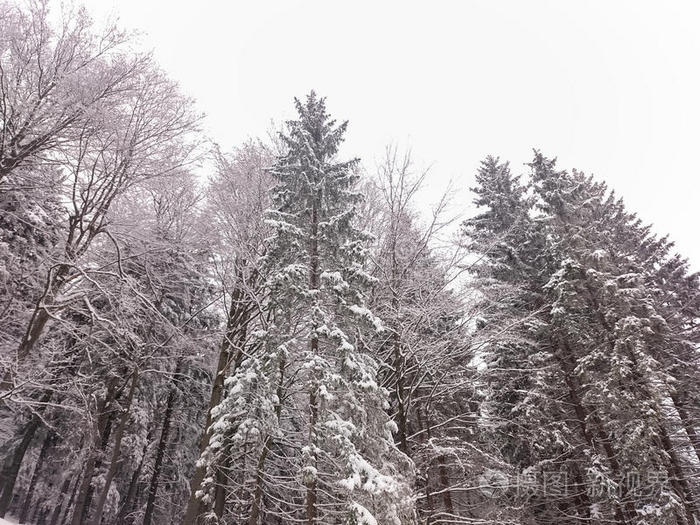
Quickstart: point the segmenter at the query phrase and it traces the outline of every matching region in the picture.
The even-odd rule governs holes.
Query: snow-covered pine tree
[[[396,525],[413,523],[412,464],[394,445],[394,425],[388,414],[387,392],[377,384],[378,361],[368,345],[369,333],[383,330],[381,322],[366,306],[365,293],[374,282],[364,269],[367,236],[354,226],[355,208],[361,197],[354,189],[358,178],[355,160],[340,162],[336,157],[348,123],[337,125],[327,114],[324,100],[312,92],[304,101],[295,100],[298,120],[289,121],[282,137],[286,151],[270,169],[278,184],[272,195],[274,209],[267,214],[267,222],[274,230],[262,268],[269,295],[269,324],[258,334],[264,351],[248,359],[226,383],[230,393],[216,412],[211,446],[203,459],[221,449],[225,438],[257,450],[249,507],[243,511],[248,523],[282,523],[292,519],[312,524]]]
[[[700,440],[697,427],[700,420],[700,355],[697,350],[700,344],[700,274],[691,272],[688,261],[680,256],[670,254],[673,246],[666,238],[652,239],[645,244],[656,257],[646,257],[645,285],[647,291],[652,295],[655,309],[664,319],[665,325],[663,344],[657,345],[655,358],[661,362],[664,369],[674,380],[671,396],[680,426],[678,433],[686,435],[691,448],[690,454],[696,456],[695,472],[700,471]]]
[[[482,297],[483,320],[476,338],[483,341],[482,359],[484,363],[482,376],[485,392],[482,423],[484,431],[514,468],[517,476],[516,500],[521,502],[525,520],[543,524],[558,523],[565,519],[571,522],[588,522],[591,518],[591,503],[587,493],[586,474],[593,446],[586,438],[585,415],[580,412],[580,389],[571,379],[572,367],[565,350],[554,338],[550,326],[550,303],[543,288],[556,268],[553,255],[546,250],[548,240],[545,217],[536,215],[526,187],[510,174],[507,164],[488,157],[478,172],[475,204],[484,210],[465,224],[465,231],[471,248],[478,258],[473,267],[476,274],[476,285]]]
[[[548,250],[561,264],[545,288],[551,296],[551,329],[555,339],[563,344],[573,365],[572,375],[579,386],[593,440],[601,443],[618,487],[615,496],[620,502],[619,520],[653,524],[673,522],[693,523],[698,506],[681,450],[689,444],[671,436],[670,430],[677,426],[677,416],[668,408],[672,405],[673,377],[668,373],[678,367],[667,368],[661,364],[674,349],[666,320],[656,309],[655,295],[647,288],[655,286],[656,276],[647,274],[648,262],[645,248],[654,239],[636,217],[626,211],[622,202],[609,195],[606,186],[579,172],[557,171],[554,162],[537,152],[532,163],[534,188],[547,219]],[[667,487],[651,495],[636,491],[624,484],[631,473],[661,476],[668,481]]]
[[[508,163],[501,163],[498,158],[488,157],[481,163],[476,175],[477,186],[472,189],[479,214],[465,221],[463,230],[467,247],[477,257],[471,268],[475,276],[474,285],[480,295],[480,318],[477,324],[477,338],[483,347],[476,359],[483,362],[484,380],[486,384],[486,402],[484,406],[488,425],[505,458],[521,469],[532,465],[537,442],[533,434],[547,418],[541,412],[537,418],[533,417],[534,406],[525,406],[527,399],[544,401],[547,396],[537,395],[537,372],[548,359],[533,337],[533,331],[538,329],[542,322],[537,315],[540,302],[538,287],[542,279],[535,261],[539,252],[540,239],[530,215],[532,202],[526,196],[526,188],[510,171]]]

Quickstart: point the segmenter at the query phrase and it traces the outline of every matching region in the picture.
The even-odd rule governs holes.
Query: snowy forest
[[[333,101],[313,92],[288,95],[297,115],[262,137],[226,150],[206,137],[197,105],[119,26],[98,27],[82,7],[52,18],[49,2],[0,3],[0,518],[31,525],[288,525],[547,525],[551,524],[694,525],[700,522],[700,278],[668,238],[659,236],[601,180],[557,164],[554,153],[534,150],[530,164],[517,169],[495,156],[482,159],[468,202],[454,202],[449,190],[428,210],[419,198],[432,173],[417,167],[408,151],[388,145],[378,166],[369,168],[343,146],[349,122],[331,117]]]

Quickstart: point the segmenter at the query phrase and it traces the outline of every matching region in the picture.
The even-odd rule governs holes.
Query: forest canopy
[[[550,524],[692,525],[700,522],[700,306],[699,279],[667,237],[659,237],[604,182],[575,169],[563,169],[554,158],[536,149],[522,174],[513,173],[507,161],[488,155],[475,173],[470,202],[451,202],[449,191],[429,210],[419,202],[432,173],[416,167],[410,154],[391,144],[373,171],[343,147],[349,122],[331,117],[332,102],[313,91],[293,100],[296,115],[268,136],[223,149],[205,135],[197,106],[130,34],[115,25],[97,26],[82,7],[64,7],[61,24],[52,19],[48,2],[0,2],[0,515],[34,525],[209,524],[285,525]]]

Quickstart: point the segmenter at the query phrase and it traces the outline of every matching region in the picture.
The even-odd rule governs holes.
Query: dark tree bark
[[[10,459],[6,464],[3,470],[2,477],[6,480],[0,498],[0,518],[4,517],[9,509],[11,503],[14,490],[14,486],[25,454],[34,436],[35,432],[39,425],[39,419],[34,417],[25,430],[21,441],[14,450]]]
[[[209,445],[211,435],[209,430],[212,410],[221,402],[223,394],[223,384],[232,363],[235,371],[243,356],[241,345],[245,338],[241,336],[248,324],[252,306],[246,295],[245,291],[241,286],[233,289],[226,330],[220,349],[218,361],[205,422],[204,430],[200,444],[200,456]],[[203,511],[201,503],[196,497],[196,492],[200,489],[207,468],[203,467],[196,467],[190,486],[190,495],[183,520],[181,525],[194,525]]]
[[[173,383],[168,395],[161,433],[156,453],[152,476],[150,481],[146,506],[144,516],[143,525],[151,525],[155,502],[159,484],[160,475],[166,448],[167,448],[172,416],[177,394],[177,387],[175,383],[182,370],[183,360],[179,359],[176,365],[173,376]]]
[[[318,193],[313,201],[311,213],[311,220],[309,286],[310,290],[318,290],[320,282],[320,258],[318,242],[319,210],[321,195]],[[314,476],[306,482],[306,520],[308,525],[315,525],[317,516],[317,490],[316,477]],[[309,395],[309,443],[313,443],[315,427],[318,419],[317,386],[313,384]],[[310,348],[312,355],[318,354],[318,338],[312,337],[310,343]]]
[[[66,264],[62,264],[56,269],[55,273],[50,270],[47,276],[44,292],[38,301],[35,307],[31,318],[24,335],[18,347],[17,354],[18,361],[22,362],[32,351],[43,333],[50,316],[47,309],[50,305],[65,283],[71,267]]]
[[[36,525],[46,525],[46,519],[48,512],[46,509],[42,509],[44,510],[41,510],[38,516],[38,519],[35,515]]]
[[[126,523],[126,517],[132,508],[135,498],[140,477],[146,457],[148,448],[152,438],[152,429],[149,424],[149,429],[147,433],[146,440],[142,452],[141,458],[136,468],[132,474],[126,495],[121,503],[119,511],[115,523],[120,525]]]
[[[397,407],[396,422],[398,430],[397,437],[400,450],[409,456],[409,449],[407,439],[407,408],[405,404],[406,399],[404,383],[405,363],[400,335],[396,327],[393,327],[392,342],[393,348],[395,384],[394,395],[396,399]],[[398,224],[396,224],[397,218],[392,217],[391,255],[391,305],[397,320],[399,317],[400,303],[398,294],[399,282],[399,270],[397,258]]]
[[[83,471],[83,475],[80,487],[77,494],[76,501],[71,520],[71,525],[82,525],[84,521],[89,508],[92,494],[92,480],[94,472],[99,465],[99,461],[98,457],[108,441],[111,427],[110,421],[112,416],[106,409],[115,399],[115,381],[113,380],[108,383],[106,394],[104,398],[98,401],[96,409],[96,420],[93,429],[93,439]]]
[[[226,447],[226,451],[223,456],[223,460],[216,470],[216,482],[214,504],[214,512],[218,519],[222,519],[225,508],[228,482],[229,460],[230,447]]]
[[[36,463],[19,515],[19,524],[24,523],[28,517],[28,514],[30,510],[34,492],[38,479],[49,449],[52,447],[55,440],[55,434],[48,432],[45,438]]]
[[[79,475],[76,477],[76,481],[71,492],[71,495],[68,501],[63,518],[60,523],[64,525],[69,521],[71,515],[70,511],[77,496],[79,488],[82,484],[83,475]]]
[[[115,434],[115,440],[109,467],[105,476],[105,482],[98,499],[93,520],[93,525],[100,525],[102,518],[103,509],[108,496],[110,487],[113,479],[116,474],[120,460],[121,446],[124,433],[130,415],[130,411],[138,381],[138,370],[136,367],[132,373],[132,379],[130,388],[126,400],[122,409],[122,413],[117,430]]]
[[[397,409],[396,422],[398,430],[397,437],[399,448],[403,453],[410,456],[407,438],[407,408],[405,405],[404,368],[405,368],[402,347],[398,332],[394,331],[392,336],[393,342],[394,366],[396,377],[395,395],[397,403]]]
[[[562,342],[565,353],[560,350],[557,357],[567,388],[570,401],[574,409],[577,421],[586,444],[593,450],[597,450],[597,444],[601,443],[611,469],[617,479],[622,479],[622,472],[615,453],[609,441],[602,430],[602,425],[595,414],[591,416],[581,401],[579,394],[581,389],[573,373],[574,367],[565,356],[573,355],[566,342]],[[625,511],[620,505],[615,504],[615,519],[621,525],[626,525],[628,521]],[[597,432],[589,428],[588,422],[589,418],[593,422]],[[633,517],[634,512],[629,501],[626,505],[628,515],[631,509]]]
[[[2,493],[0,495],[0,518],[5,516],[11,503],[17,476],[20,470],[24,457],[35,434],[41,423],[40,417],[35,413],[26,427],[25,427],[21,441],[14,450],[10,457],[6,462],[3,469],[2,476],[4,481]],[[41,400],[43,403],[48,402],[51,396],[50,392],[44,394]]]
[[[446,513],[449,515],[454,515],[454,509],[451,495],[450,486],[449,470],[448,470],[446,457],[443,454],[438,457],[439,468],[439,476],[442,489],[441,491]]]
[[[64,480],[56,503],[49,522],[49,525],[57,525],[62,510],[64,497],[68,492],[72,478],[70,476],[66,476]]]

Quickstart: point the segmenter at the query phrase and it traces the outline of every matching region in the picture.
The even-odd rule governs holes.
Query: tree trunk
[[[226,451],[223,456],[222,463],[218,467],[216,471],[215,501],[214,506],[214,512],[218,519],[221,519],[223,516],[226,500],[227,487],[229,482],[230,458],[229,454],[230,450],[230,446],[228,444],[225,448]],[[247,339],[247,321],[249,317],[247,311],[243,318],[244,322],[236,335],[238,352],[240,355]],[[222,397],[225,397],[225,392],[222,392]],[[239,362],[238,360],[235,365],[238,366]],[[280,393],[278,388],[278,394]]]
[[[659,424],[659,428],[662,447],[668,456],[670,465],[671,476],[671,483],[679,497],[682,501],[688,525],[694,525],[695,521],[694,517],[697,513],[693,494],[686,477],[683,472],[679,459],[667,432],[663,424]]]
[[[39,512],[38,517],[38,519],[35,515],[36,522],[36,525],[46,525],[46,519],[48,512],[45,508]]]
[[[103,461],[109,442],[111,436],[111,432],[113,427],[115,411],[111,409],[106,411],[105,416],[106,423],[105,423],[101,441],[97,451],[93,472],[99,472],[102,467]],[[94,496],[94,487],[92,483],[90,483],[84,507],[83,516],[83,523],[88,519],[91,506],[92,499]],[[112,398],[112,403],[119,400],[120,395],[120,391]]]
[[[593,452],[597,449],[596,439],[587,425],[588,411],[584,406],[579,396],[580,387],[573,373],[574,368],[568,357],[573,353],[565,341],[557,345],[558,351],[557,359],[560,365],[568,392],[570,401],[573,406],[581,432],[585,441]],[[622,479],[622,473],[616,456],[608,440],[604,434],[602,425],[596,415],[591,416],[598,431],[596,432],[599,442],[601,443],[607,457],[609,466],[618,479]],[[627,518],[621,505],[615,504],[615,519],[621,525],[627,525]],[[634,517],[634,510],[629,502],[626,505],[628,513],[632,511],[630,515]],[[584,491],[582,496],[590,504],[588,496]]]
[[[156,453],[152,475],[149,486],[147,501],[144,517],[143,525],[150,525],[152,520],[153,511],[158,489],[159,480],[164,456],[166,448],[167,448],[172,416],[177,392],[177,388],[174,384],[170,390],[168,395],[160,438]],[[178,359],[174,372],[173,382],[177,381],[177,377],[181,372],[183,360]]]
[[[442,489],[442,493],[443,503],[445,507],[445,512],[450,516],[454,514],[454,509],[450,489],[449,471],[448,471],[446,458],[443,454],[438,457],[439,469],[439,476]]]
[[[86,511],[88,496],[95,467],[97,451],[95,450],[91,450],[85,465],[81,483],[77,493],[76,502],[73,511],[72,517],[70,521],[71,525],[82,525]]]
[[[70,515],[70,510],[76,498],[79,488],[82,484],[82,475],[77,475],[76,482],[73,487],[70,498],[69,498],[61,524],[64,525],[68,522]]]
[[[68,492],[72,478],[70,476],[66,476],[64,480],[56,503],[50,519],[49,525],[57,525],[58,521],[63,505],[63,500]]]
[[[225,507],[228,481],[228,471],[230,466],[229,457],[230,447],[227,445],[221,465],[220,463],[216,470],[216,479],[214,505],[214,513],[218,519],[221,519],[223,515]]]
[[[317,192],[312,204],[311,218],[309,290],[318,290],[320,283],[320,260],[318,240],[318,228],[319,224],[318,209],[321,199],[320,192]],[[307,491],[306,500],[306,520],[309,525],[316,524],[317,510],[316,475],[308,477],[306,484]],[[308,440],[312,450],[315,439],[315,430],[318,416],[317,393],[318,385],[312,383],[309,395],[309,433]],[[318,351],[318,337],[312,334],[310,342],[311,355],[316,355]],[[316,458],[312,456],[309,462],[315,462]]]
[[[250,304],[246,298],[245,291],[240,287],[236,287],[232,294],[226,330],[221,346],[215,375],[199,451],[201,455],[209,445],[211,435],[210,431],[212,410],[221,402],[223,391],[223,385],[230,365],[233,361],[235,370],[243,355],[240,347],[233,349],[234,341],[240,342],[238,335],[247,325],[250,313]],[[202,511],[201,501],[196,498],[196,492],[200,489],[206,470],[204,466],[196,466],[194,474],[190,484],[190,495],[182,525],[194,525]]]
[[[396,422],[398,430],[397,435],[399,447],[402,452],[407,455],[409,454],[407,439],[407,408],[405,405],[404,370],[405,366],[401,340],[398,330],[398,326],[393,326],[392,340],[394,359],[395,389],[394,394],[396,398],[397,406],[397,411]],[[394,316],[398,324],[400,305],[398,292],[399,284],[399,264],[397,260],[398,223],[399,219],[392,211],[391,257],[391,304]]]
[[[316,475],[308,476],[306,483],[306,521],[308,525],[315,525],[317,514]],[[316,399],[316,388],[314,387],[309,397],[310,422],[308,442],[313,445],[315,440],[314,431],[316,424],[318,409]],[[312,461],[315,461],[316,457],[312,457]]]
[[[398,333],[395,329],[392,338],[393,338],[394,360],[394,366],[396,377],[396,381],[395,394],[397,402],[397,426],[398,430],[397,435],[399,448],[404,454],[409,455],[409,449],[407,439],[407,407],[405,406],[404,371],[404,358]]]
[[[17,350],[17,358],[20,363],[31,353],[42,334],[50,317],[46,307],[60,291],[64,284],[70,268],[67,264],[61,264],[53,275],[49,272],[43,294],[37,302],[33,313],[24,335]]]
[[[34,415],[24,431],[22,439],[16,448],[15,448],[9,461],[7,461],[3,469],[2,476],[4,483],[2,493],[0,496],[0,518],[4,518],[8,510],[11,503],[17,476],[20,470],[26,452],[41,422],[40,418],[36,415]]]
[[[100,525],[102,518],[103,509],[107,499],[113,478],[116,474],[120,459],[121,446],[124,433],[130,414],[130,410],[138,380],[138,370],[136,367],[132,373],[132,379],[130,389],[123,408],[122,413],[117,430],[115,434],[115,440],[108,470],[105,476],[105,480],[104,485],[99,496],[93,519],[93,525]]]
[[[24,523],[27,519],[35,487],[39,477],[41,470],[49,449],[51,448],[55,439],[55,434],[48,432],[45,438],[36,463],[26,495],[23,502],[19,517],[19,524]]]
[[[110,416],[106,411],[106,407],[114,400],[115,392],[115,382],[111,380],[107,387],[107,391],[104,398],[97,403],[96,412],[96,420],[93,429],[93,442],[88,453],[88,457],[83,472],[83,476],[80,487],[77,494],[76,501],[71,520],[71,525],[82,525],[89,507],[92,491],[92,478],[95,470],[98,465],[98,456],[101,450],[105,448],[109,433],[108,429]]]
[[[18,348],[17,355],[20,362],[24,360],[31,352],[43,332],[46,325],[50,317],[43,307],[37,306],[33,314],[24,336]]]
[[[677,411],[682,422],[691,445],[699,462],[700,462],[700,442],[696,433],[694,421],[689,415],[686,408],[686,403],[682,401],[681,397],[677,394],[673,394],[671,397]]]
[[[137,484],[144,465],[147,453],[147,450],[152,438],[152,431],[149,424],[149,429],[147,433],[146,440],[142,451],[142,455],[138,465],[131,477],[126,496],[121,503],[120,508],[115,523],[121,525],[126,522],[125,521],[126,516],[129,512],[136,493]]]
[[[144,503],[143,501],[144,489],[144,483],[137,483],[136,491],[132,505],[132,509],[135,510],[139,509]],[[134,521],[132,518],[131,522],[133,523]]]
[[[434,507],[435,504],[433,494],[430,487],[430,470],[429,465],[425,470],[425,477],[424,481],[425,485],[426,501],[427,510],[426,525],[433,523],[433,516],[435,512]],[[418,405],[416,412],[416,416],[419,429],[425,429],[426,435],[425,442],[429,442],[432,438],[431,433],[431,425],[429,416],[424,423],[421,409]]]

